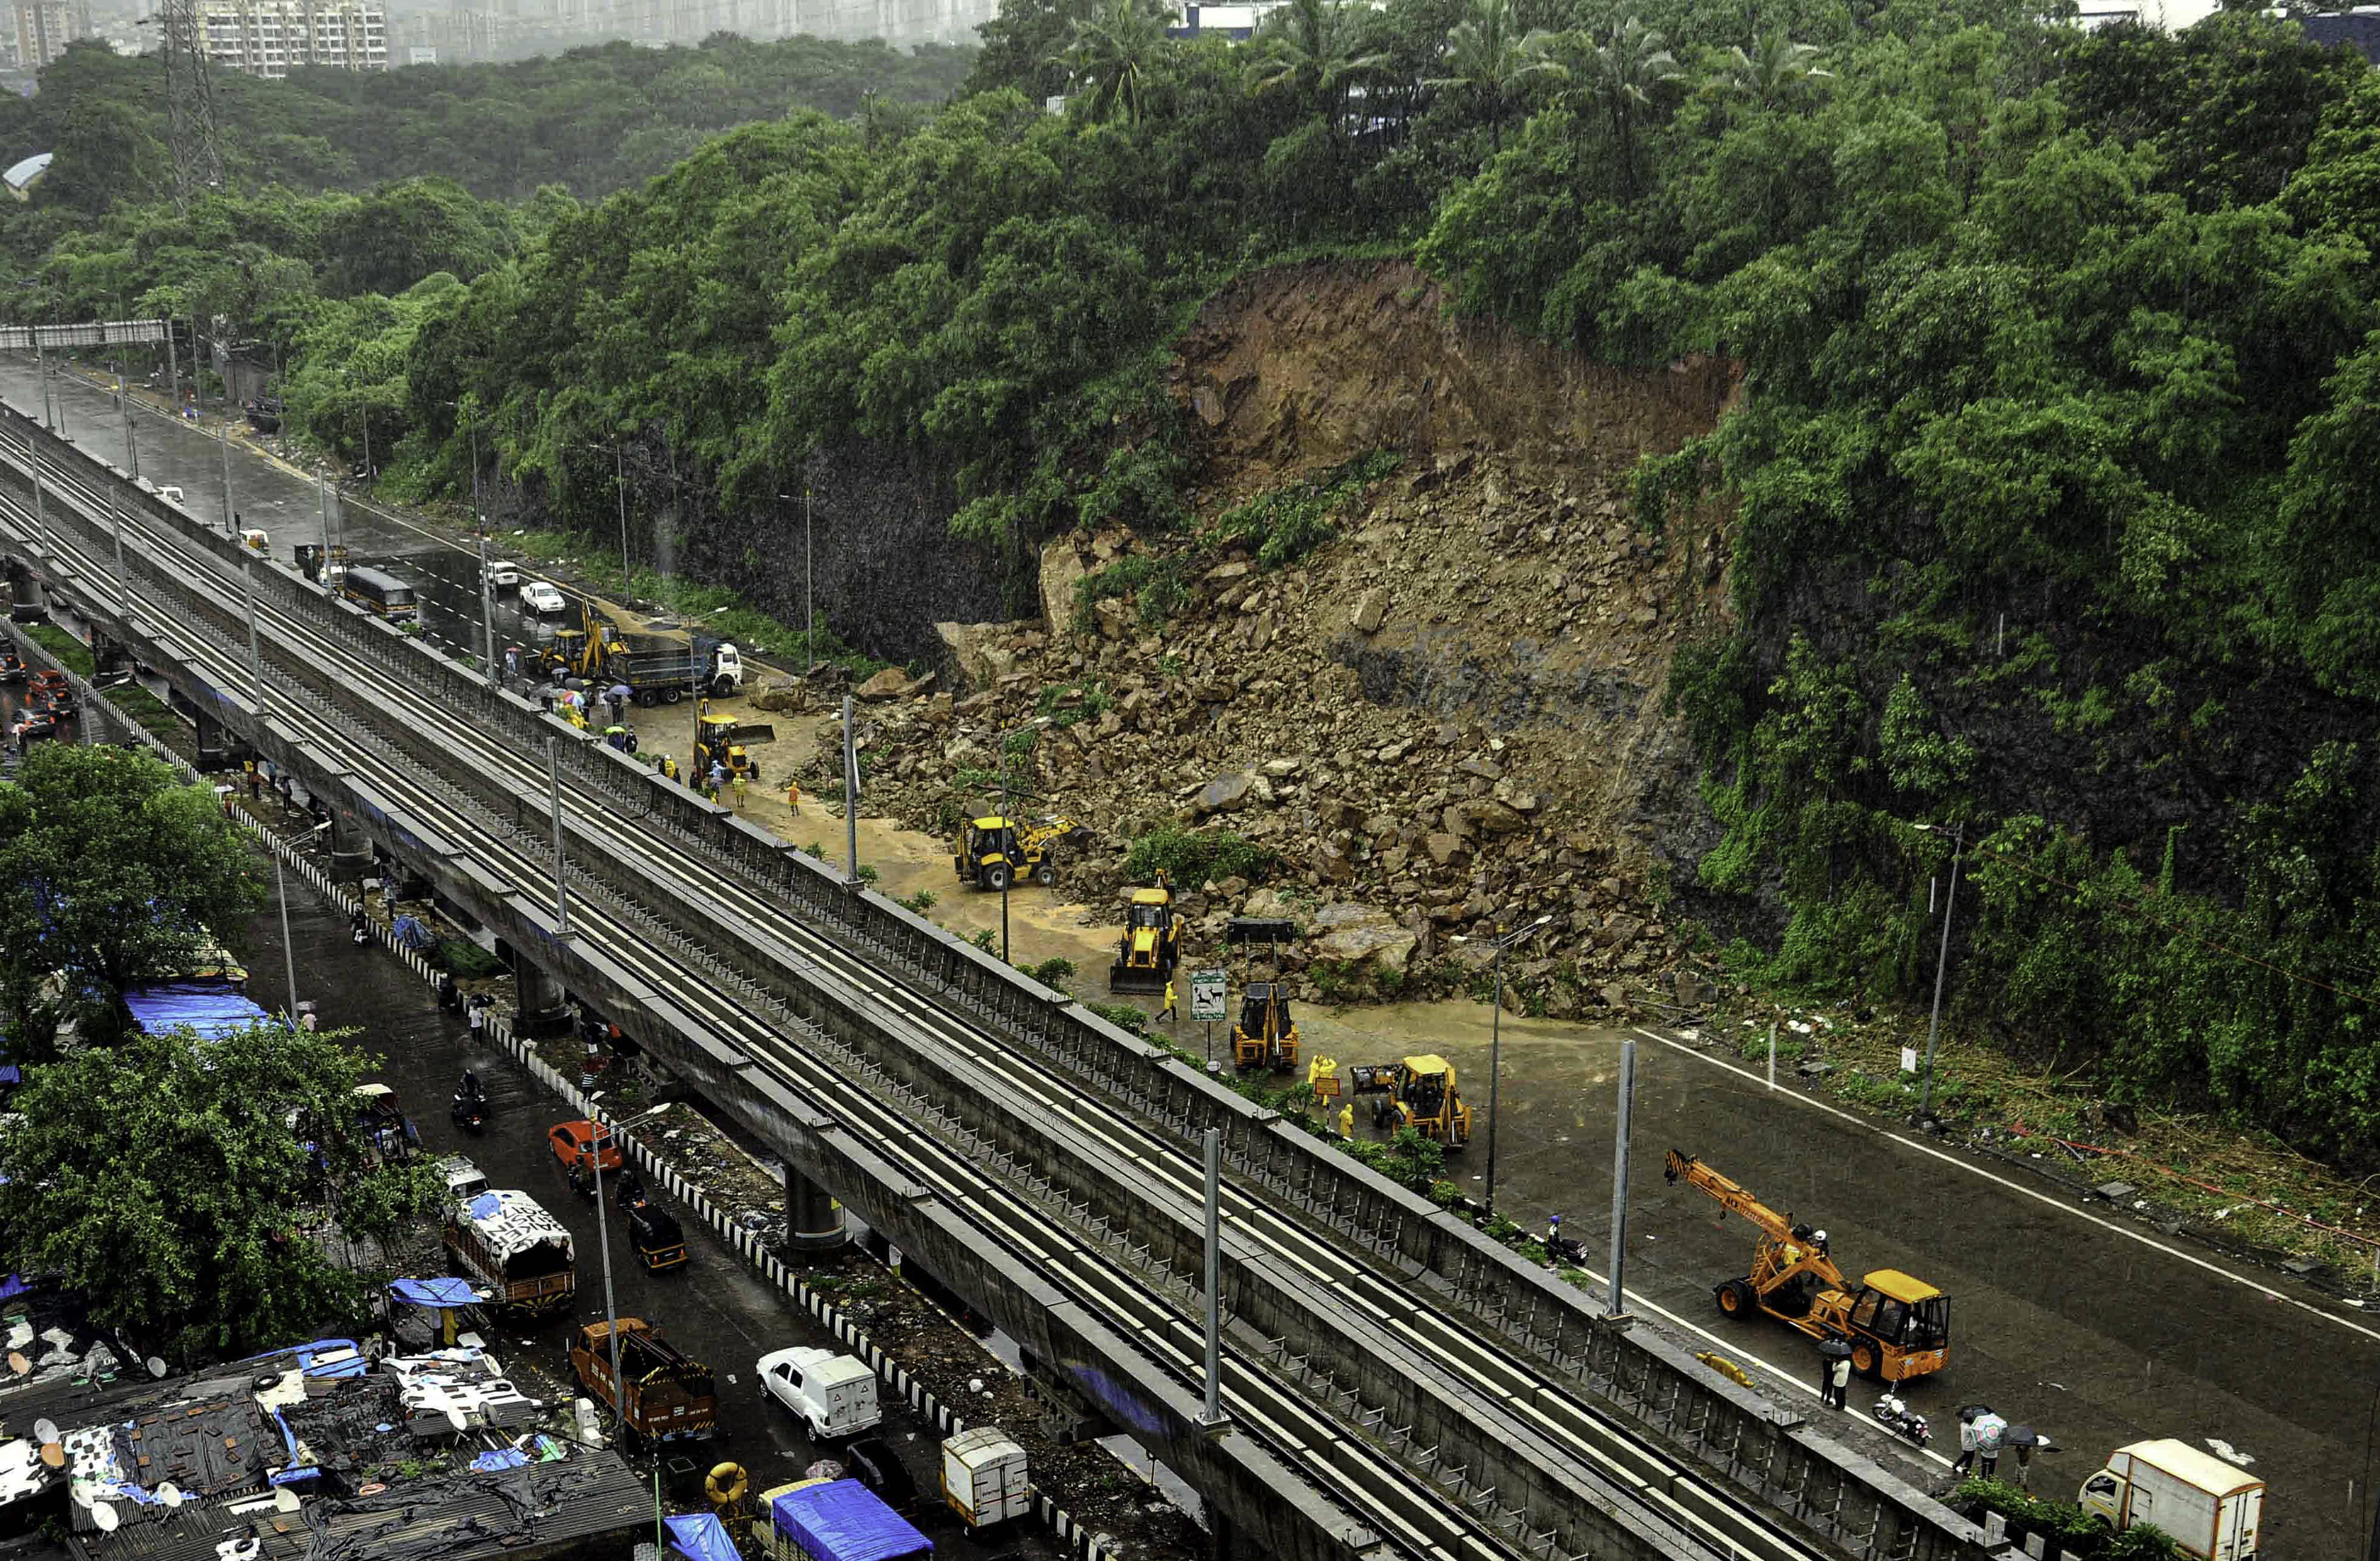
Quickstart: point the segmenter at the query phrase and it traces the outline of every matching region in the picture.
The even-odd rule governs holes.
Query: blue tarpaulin
[[[270,1021],[265,1010],[236,992],[189,983],[171,983],[128,994],[126,1003],[140,1030],[154,1034],[186,1024],[203,1040],[213,1040],[227,1033]]]
[[[530,1460],[526,1453],[516,1448],[499,1448],[482,1452],[474,1457],[470,1466],[475,1471],[495,1471],[525,1465]],[[735,1553],[731,1547],[729,1554],[732,1557]]]
[[[390,1284],[390,1291],[400,1301],[434,1310],[455,1309],[475,1305],[478,1299],[469,1282],[457,1276],[428,1279],[400,1279]]]
[[[771,1504],[774,1526],[811,1555],[841,1561],[898,1561],[932,1555],[932,1543],[856,1480],[843,1480],[782,1494]]]
[[[739,1554],[721,1518],[712,1513],[669,1516],[665,1520],[670,1535],[670,1551],[691,1561],[740,1561]]]

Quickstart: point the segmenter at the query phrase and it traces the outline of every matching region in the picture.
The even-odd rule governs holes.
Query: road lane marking
[[[2262,1294],[2268,1300],[2277,1301],[2378,1342],[2379,1332],[2228,1269],[2006,1177],[1794,1090],[1769,1087],[1764,1075],[1723,1061],[1699,1049],[1639,1025],[1633,1031],[1696,1060],[1745,1079],[1762,1091],[1821,1111],[1971,1174]]]

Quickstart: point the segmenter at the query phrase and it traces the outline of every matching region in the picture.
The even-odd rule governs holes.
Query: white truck
[[[807,1423],[814,1439],[848,1438],[876,1427],[881,1419],[874,1373],[856,1357],[811,1348],[788,1348],[760,1357],[756,1366],[765,1391]]]
[[[2110,1454],[2106,1466],[2084,1480],[2078,1504],[2119,1532],[2136,1524],[2153,1525],[2173,1539],[2182,1554],[2207,1561],[2250,1561],[2259,1554],[2257,1538],[2265,1482],[2236,1466],[2170,1437],[2131,1444]]]
[[[1031,1492],[1025,1449],[997,1427],[978,1426],[944,1440],[941,1446],[941,1489],[946,1502],[972,1529],[980,1529],[1031,1513]]]

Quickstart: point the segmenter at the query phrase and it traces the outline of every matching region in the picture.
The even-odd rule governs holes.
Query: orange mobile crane
[[[1873,1271],[1857,1286],[1849,1282],[1831,1258],[1825,1232],[1796,1224],[1763,1204],[1750,1190],[1674,1148],[1666,1158],[1664,1178],[1673,1184],[1682,1179],[1753,1222],[1761,1231],[1750,1274],[1713,1287],[1720,1313],[1732,1318],[1762,1311],[1818,1340],[1838,1339],[1850,1346],[1852,1368],[1863,1375],[1893,1382],[1941,1371],[1948,1361],[1949,1299],[1936,1287],[1896,1270]]]

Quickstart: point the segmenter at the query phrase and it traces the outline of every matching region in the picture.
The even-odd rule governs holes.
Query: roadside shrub
[[[459,980],[487,979],[503,973],[504,967],[493,954],[467,940],[451,938],[441,941],[441,957],[446,970]]]
[[[1139,1008],[1127,1005],[1088,1002],[1085,1005],[1094,1014],[1131,1034],[1140,1036],[1147,1032],[1148,1016]]]
[[[1171,883],[1193,889],[1209,881],[1237,876],[1254,881],[1269,875],[1278,864],[1278,854],[1225,829],[1191,831],[1170,823],[1141,835],[1131,844],[1123,867],[1124,877],[1133,882],[1150,882],[1161,869]]]
[[[1220,544],[1244,543],[1252,547],[1261,567],[1269,570],[1298,560],[1336,535],[1334,518],[1352,507],[1367,487],[1394,471],[1400,459],[1393,452],[1377,450],[1331,469],[1325,475],[1263,493],[1227,511],[1218,521],[1213,536]]]

